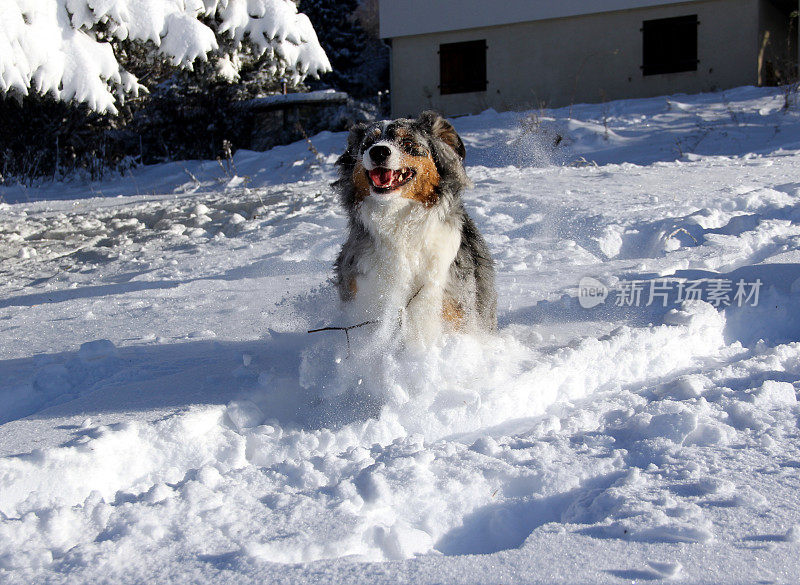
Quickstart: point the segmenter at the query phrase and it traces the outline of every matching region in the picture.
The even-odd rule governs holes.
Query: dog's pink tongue
[[[388,169],[377,168],[369,171],[370,177],[375,185],[380,187],[391,185],[393,176],[393,170]]]

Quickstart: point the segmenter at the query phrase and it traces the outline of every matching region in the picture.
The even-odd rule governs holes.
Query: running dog
[[[466,153],[463,142],[451,124],[435,112],[425,111],[416,119],[401,119],[356,125],[350,130],[346,151],[336,161],[340,177],[334,184],[349,220],[349,233],[335,263],[335,279],[340,296],[356,319],[380,322],[393,330],[399,325],[405,337],[429,343],[444,330],[475,331],[497,329],[493,261],[486,243],[464,208],[460,194],[470,183],[462,163]]]

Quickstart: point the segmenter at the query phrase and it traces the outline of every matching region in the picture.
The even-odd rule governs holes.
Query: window
[[[485,91],[487,86],[486,73],[486,56],[487,46],[485,40],[443,44],[439,47],[440,65],[440,91],[442,95],[459,93]]]
[[[697,70],[697,40],[698,22],[697,15],[686,16],[645,21],[642,28],[643,38],[643,63],[642,68],[644,76]]]

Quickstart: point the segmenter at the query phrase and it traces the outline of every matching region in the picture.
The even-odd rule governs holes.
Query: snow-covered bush
[[[291,83],[298,84],[309,75],[315,76],[330,70],[330,65],[309,20],[291,0],[3,0],[0,4],[0,92],[27,95],[32,91],[53,96],[59,100],[85,103],[94,111],[115,114],[126,96],[136,96],[143,87],[139,77],[125,66],[120,58],[121,44],[138,42],[149,48],[153,57],[161,57],[177,68],[191,69],[199,62],[210,61],[219,76],[230,81],[237,80],[243,67],[257,63],[262,75],[287,78]]]

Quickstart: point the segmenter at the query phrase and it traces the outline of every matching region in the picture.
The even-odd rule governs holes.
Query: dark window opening
[[[643,37],[643,76],[697,70],[698,61],[697,50],[698,22],[697,15],[677,17],[644,21],[642,29]]]
[[[485,91],[487,86],[486,71],[486,56],[487,46],[485,40],[443,44],[439,47],[440,65],[440,91],[442,95],[460,93]]]

